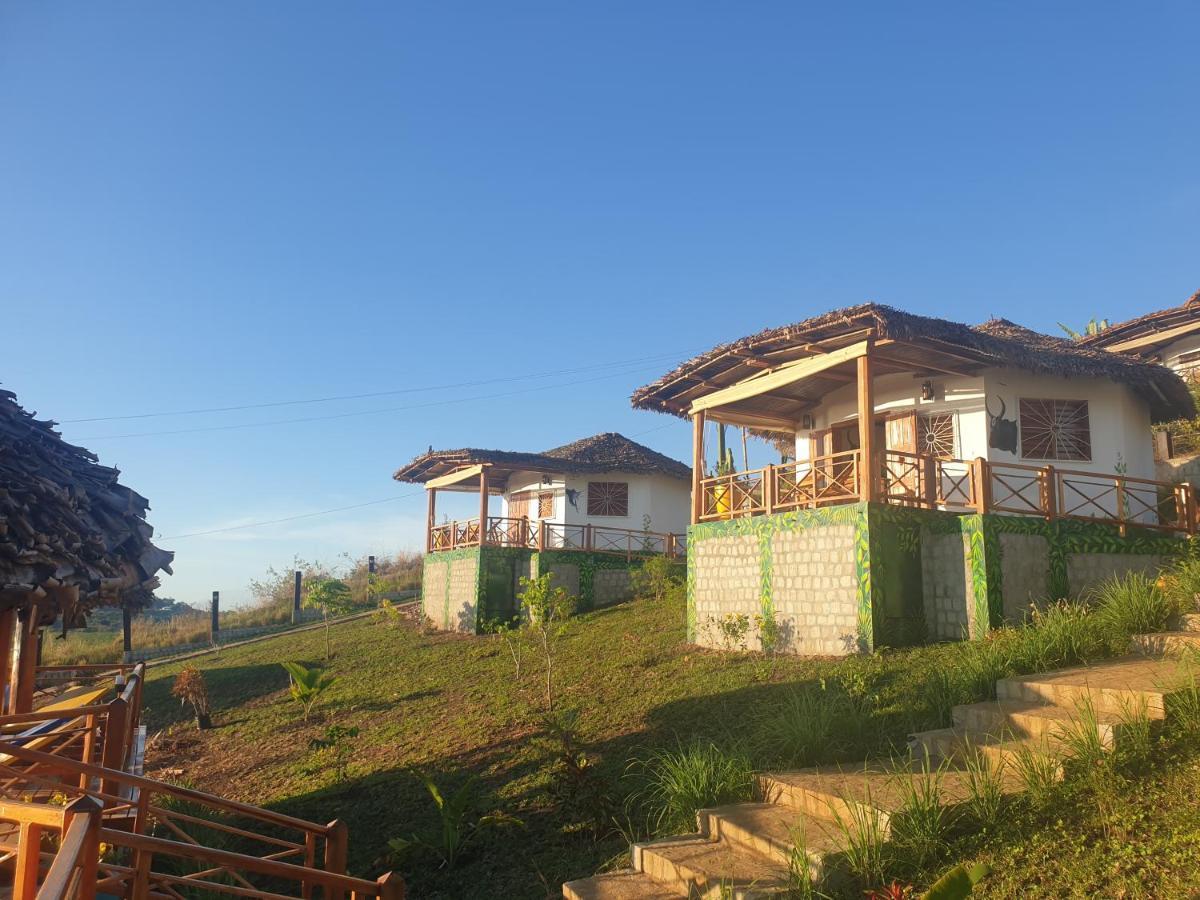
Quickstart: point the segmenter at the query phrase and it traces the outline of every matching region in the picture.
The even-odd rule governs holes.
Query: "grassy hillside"
[[[325,639],[320,631],[289,635],[204,658],[200,663],[212,694],[216,729],[198,733],[168,692],[175,667],[152,668],[146,697],[151,730],[171,726],[152,751],[149,766],[208,790],[322,821],[343,817],[351,829],[351,869],[360,875],[378,872],[388,839],[436,828],[434,807],[412,768],[430,773],[449,792],[473,772],[482,777],[481,811],[502,810],[520,818],[524,826],[487,832],[452,871],[418,855],[399,865],[417,897],[558,896],[560,882],[620,861],[627,839],[612,829],[597,837],[575,807],[561,805],[565,785],[555,747],[538,726],[541,668],[527,653],[519,681],[502,640],[422,633],[414,627],[361,621],[336,627],[330,670],[339,677],[307,724],[287,694],[283,660],[321,663]],[[590,790],[615,799],[617,808],[638,786],[637,759],[702,738],[761,767],[803,764],[902,748],[908,732],[941,725],[951,703],[970,698],[947,672],[962,672],[966,656],[961,646],[944,645],[842,660],[767,659],[754,654],[723,656],[684,645],[682,601],[640,601],[582,615],[568,625],[558,677],[562,705],[579,709],[579,736],[594,767]],[[1154,849],[1178,885],[1195,878],[1200,827],[1182,812],[1173,820],[1162,809],[1181,796],[1196,796],[1200,773],[1181,762],[1156,769],[1140,791],[1127,828],[1099,827],[1084,801],[1064,796],[1054,811],[1021,808],[990,835],[956,837],[936,865],[970,856],[1001,863],[988,891],[1015,897],[1019,884],[1036,884],[1051,894],[1140,894],[1152,873],[1144,852]],[[335,765],[308,746],[329,723],[358,728],[346,781],[338,783]],[[815,736],[805,699],[837,693],[839,715]],[[628,803],[632,831],[644,833],[646,807]],[[1076,863],[1063,868],[1057,847],[1067,847]],[[966,682],[987,680],[967,672]]]

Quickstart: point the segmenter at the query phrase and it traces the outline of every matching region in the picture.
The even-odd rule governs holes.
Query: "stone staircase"
[[[972,755],[981,755],[1002,766],[999,773],[1006,791],[1021,790],[1017,762],[1022,754],[1036,753],[1055,759],[1064,726],[1080,727],[1079,710],[1088,708],[1087,728],[1094,718],[1100,741],[1110,747],[1120,741],[1123,724],[1143,710],[1150,720],[1162,720],[1168,712],[1170,694],[1190,681],[1190,668],[1162,651],[1200,644],[1200,614],[1185,616],[1178,631],[1137,637],[1134,648],[1145,653],[1088,666],[998,681],[996,700],[954,707],[952,727],[917,734],[911,738],[912,759],[898,770],[892,762],[868,763],[849,768],[823,767],[759,776],[760,800],[699,811],[697,833],[632,845],[632,868],[563,884],[566,900],[615,900],[683,898],[729,898],[743,900],[787,893],[798,834],[813,878],[828,866],[834,869],[847,843],[846,831],[873,829],[886,838],[893,817],[902,810],[906,794],[900,779],[937,780],[943,803],[954,805],[967,797],[968,764]]]

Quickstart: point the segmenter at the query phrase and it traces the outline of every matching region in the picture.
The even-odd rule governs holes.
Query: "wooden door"
[[[918,452],[917,417],[914,410],[888,416],[884,421],[884,443],[885,451],[882,472],[885,495],[892,498],[915,498],[921,494],[922,464],[914,455]]]

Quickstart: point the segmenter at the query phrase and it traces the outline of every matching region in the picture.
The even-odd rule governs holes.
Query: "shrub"
[[[525,627],[532,634],[534,643],[541,652],[545,669],[545,712],[553,713],[555,700],[554,677],[558,646],[565,632],[567,620],[575,608],[576,598],[569,595],[562,587],[552,587],[553,573],[549,572],[532,579],[522,577],[520,581],[521,591],[519,597],[527,618]]]
[[[669,557],[658,555],[645,560],[640,568],[634,571],[631,576],[632,588],[635,596],[651,599],[657,602],[661,602],[678,590],[684,581],[680,576],[680,565]]]
[[[172,695],[178,698],[182,705],[191,705],[198,729],[212,728],[210,702],[205,681],[201,672],[195,665],[190,664],[183,667],[177,675],[171,690]]]
[[[727,751],[710,742],[698,741],[688,746],[681,746],[674,750],[657,750],[644,760],[634,764],[643,770],[646,783],[639,797],[650,809],[651,819],[657,834],[685,833],[695,830],[697,811],[704,808],[749,800],[753,797],[755,781],[751,764],[747,755],[739,750]]]
[[[332,769],[335,784],[340,784],[346,781],[348,776],[350,759],[353,753],[353,743],[360,733],[358,728],[334,724],[327,727],[322,737],[312,739],[309,744],[309,749],[315,751],[321,764]]]

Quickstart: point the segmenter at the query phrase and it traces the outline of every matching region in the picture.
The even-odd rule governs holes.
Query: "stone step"
[[[798,841],[802,840],[812,876],[817,878],[824,867],[826,855],[840,853],[845,847],[844,835],[833,822],[805,816],[794,808],[773,803],[743,803],[703,810],[698,815],[702,835],[712,840],[719,840],[789,866]]]
[[[968,755],[984,756],[1001,775],[1006,791],[1014,792],[1021,791],[1019,759],[1030,752],[1044,756],[1056,756],[1051,742],[1039,737],[1006,738],[986,735],[959,728],[946,728],[914,734],[910,739],[910,747],[914,754],[926,754],[934,764],[949,762],[965,765]],[[1057,775],[1062,775],[1061,765]]]
[[[1196,652],[1200,651],[1200,632],[1188,630],[1162,632],[1136,635],[1133,639],[1133,646],[1136,652],[1149,657],[1171,655],[1189,651]]]
[[[1063,734],[1081,716],[1077,710],[1035,702],[1011,700],[996,700],[956,706],[951,713],[955,726],[960,732],[984,738],[1036,738],[1045,740],[1052,745],[1058,744]],[[1113,746],[1120,727],[1120,721],[1110,713],[1096,712],[1096,724],[1102,744],[1107,747]]]
[[[888,773],[882,768],[864,768],[855,769],[818,768],[761,775],[759,781],[761,794],[768,802],[793,809],[809,820],[822,820],[831,824],[840,821],[849,828],[864,824],[876,828],[883,835],[888,834],[891,812],[901,806],[890,786]]]
[[[1179,621],[1177,630],[1188,632],[1200,632],[1200,612],[1192,612],[1181,615]]]
[[[674,892],[658,884],[645,874],[631,870],[622,870],[564,883],[562,893],[565,900],[678,900],[687,894]]]
[[[789,873],[787,865],[722,841],[714,842],[702,837],[688,836],[632,845],[633,868],[648,876],[661,887],[691,897],[749,900],[775,896],[787,892],[789,885]]]
[[[1178,660],[1148,658],[1141,656],[1129,656],[1091,666],[1083,666],[1046,673],[1002,679],[996,685],[998,699],[1047,703],[1073,711],[1089,697],[1097,713],[1119,715],[1144,701],[1150,718],[1163,718],[1165,706],[1164,698],[1180,685],[1186,673]]]

